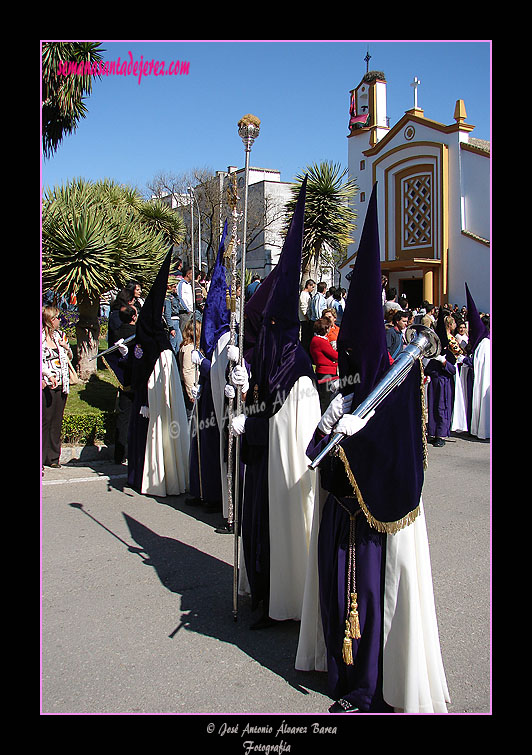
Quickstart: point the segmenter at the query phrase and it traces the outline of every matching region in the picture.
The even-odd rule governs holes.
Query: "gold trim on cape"
[[[412,523],[416,518],[420,511],[419,505],[412,511],[397,521],[387,522],[383,522],[378,520],[369,512],[350,466],[344,450],[341,446],[338,446],[338,454],[344,465],[345,470],[358,502],[370,526],[380,532],[388,534],[394,534]]]
[[[354,492],[356,498],[370,526],[380,532],[388,534],[394,534],[403,529],[414,522],[420,512],[419,504],[410,512],[399,520],[390,522],[383,522],[376,519],[370,512],[365,503],[361,492],[355,478],[344,450],[341,445],[338,445],[336,451],[343,463],[348,478]],[[424,388],[424,373],[421,359],[419,359],[421,374],[421,429],[423,448],[423,467],[426,471],[428,464],[427,441],[425,428],[426,406]]]

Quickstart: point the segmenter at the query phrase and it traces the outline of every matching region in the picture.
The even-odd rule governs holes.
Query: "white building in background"
[[[381,268],[388,277],[390,286],[405,294],[412,308],[426,299],[434,304],[465,304],[465,281],[480,311],[490,312],[490,143],[471,136],[474,126],[467,123],[464,100],[458,99],[449,125],[428,119],[418,104],[418,79],[412,81],[414,106],[391,128],[386,115],[386,81],[383,72],[372,71],[366,74],[356,88],[351,91],[348,143],[348,168],[350,177],[357,181],[359,191],[354,203],[358,218],[354,244],[349,247],[348,258],[341,271],[343,280],[353,267],[367,207],[373,186],[377,182]]]
[[[246,251],[246,270],[258,274],[263,278],[274,268],[278,261],[284,240],[282,233],[284,227],[285,205],[291,197],[291,184],[281,181],[280,170],[250,167],[249,171],[247,228],[248,232],[248,247]],[[220,239],[224,223],[227,219],[229,235],[231,231],[231,212],[227,202],[227,192],[234,175],[237,182],[237,188],[240,200],[238,207],[242,213],[243,208],[245,181],[245,169],[229,166],[226,171],[218,171],[210,181],[215,184],[215,190],[219,196],[219,215],[217,219],[218,227],[213,230],[213,237]],[[184,194],[177,196],[167,193],[157,198],[173,209],[190,206],[190,195]],[[196,202],[193,208],[196,224],[198,221],[198,208]],[[242,220],[239,225],[238,239],[242,239]],[[202,265],[205,270],[205,257],[202,257]]]
[[[248,231],[249,245],[246,252],[246,269],[252,273],[260,274],[262,280],[276,266],[284,243],[284,231],[286,216],[286,204],[292,197],[291,182],[281,182],[281,174],[278,170],[249,167],[248,203]],[[237,188],[242,202],[244,195],[245,169],[229,166],[227,170],[216,172],[220,185],[220,190],[226,192],[228,182],[234,173],[237,178]],[[340,276],[337,270],[323,258],[318,268],[318,279],[326,282],[328,287],[337,284]],[[223,223],[225,217],[231,218],[228,213],[219,221]]]
[[[249,243],[246,253],[246,269],[264,278],[277,264],[284,240],[282,234],[284,223],[286,202],[291,198],[291,183],[281,182],[281,175],[279,170],[259,168],[249,166],[248,200],[248,235]],[[227,171],[217,171],[222,191],[226,192],[233,173],[236,177],[238,193],[243,207],[245,180],[245,169],[229,166]],[[227,218],[230,227],[231,219],[228,213]],[[222,224],[226,218],[221,218]]]

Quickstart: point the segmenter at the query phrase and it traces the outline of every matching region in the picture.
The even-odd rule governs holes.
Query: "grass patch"
[[[117,392],[118,382],[113,372],[107,369],[101,369],[92,375],[88,382],[71,386],[65,409],[65,413],[82,415],[93,414],[100,412],[110,412],[114,411]]]
[[[113,443],[115,423],[115,410],[118,382],[113,372],[104,367],[93,374],[88,382],[75,385],[71,385],[65,408],[62,430],[62,442],[66,444],[87,445],[92,445],[98,442]],[[104,350],[107,346],[105,339],[100,339],[100,350]],[[75,341],[71,339],[71,346],[75,354],[76,345]]]

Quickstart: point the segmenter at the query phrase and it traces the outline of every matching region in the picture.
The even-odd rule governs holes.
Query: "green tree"
[[[44,193],[42,223],[42,275],[43,289],[51,289],[68,297],[75,292],[78,301],[79,317],[76,327],[78,351],[78,370],[82,379],[88,379],[96,369],[96,360],[89,361],[98,351],[99,327],[98,317],[100,296],[106,291],[122,287],[130,280],[138,280],[144,288],[149,289],[170,246],[181,242],[185,232],[184,223],[179,215],[158,202],[145,202],[135,189],[122,186],[108,180],[92,183],[77,179],[66,185],[48,190]]]
[[[101,42],[44,42],[42,46],[42,131],[43,153],[47,159],[54,154],[65,135],[74,132],[80,119],[86,117],[87,111],[84,101],[91,92],[93,75],[83,66],[83,71],[63,74],[59,72],[59,67],[63,62],[75,64],[98,64],[103,60]]]
[[[297,175],[292,190],[292,197],[286,205],[287,212],[285,230],[287,230],[303,180],[307,174],[307,181],[302,266],[302,278],[314,277],[319,266],[320,260],[337,267],[345,257],[348,244],[352,241],[351,235],[355,228],[356,213],[348,206],[358,190],[355,180],[345,180],[347,170],[331,162],[323,162],[309,165],[304,172]]]

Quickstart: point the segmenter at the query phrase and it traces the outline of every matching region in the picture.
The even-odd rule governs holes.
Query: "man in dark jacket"
[[[401,352],[405,345],[404,338],[404,332],[408,324],[408,317],[407,313],[397,309],[392,318],[392,327],[386,328],[386,343],[388,351],[392,359],[395,361]]]

